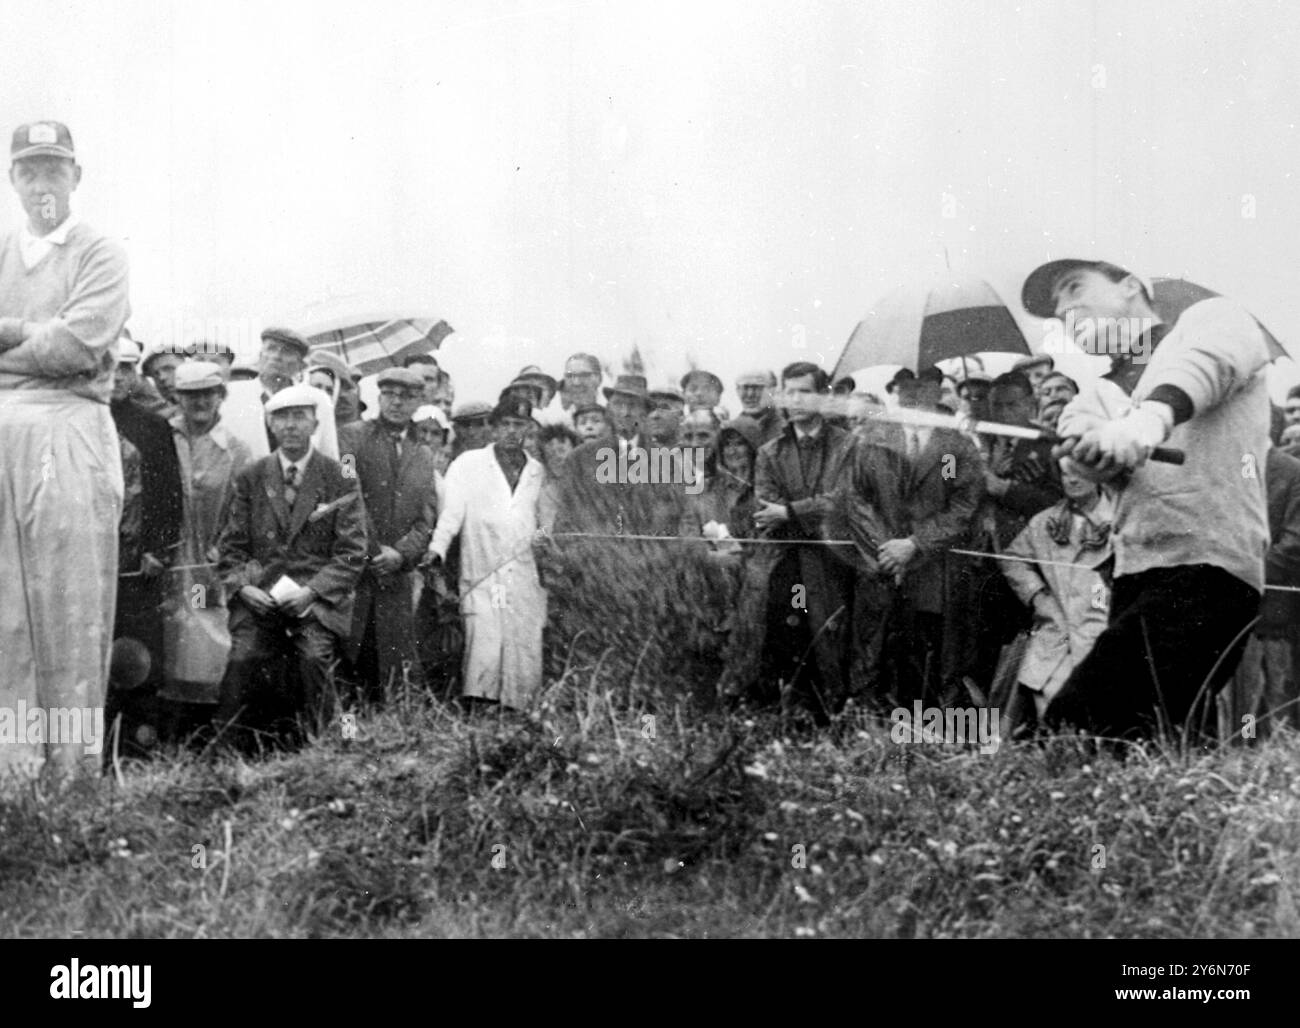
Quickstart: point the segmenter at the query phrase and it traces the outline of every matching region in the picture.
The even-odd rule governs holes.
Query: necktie
[[[285,489],[284,494],[287,505],[292,509],[295,503],[297,494],[298,470],[297,466],[292,464],[286,469],[285,476]]]
[[[914,462],[919,455],[920,447],[919,433],[916,428],[911,427],[905,428],[906,436],[907,456],[909,460]]]

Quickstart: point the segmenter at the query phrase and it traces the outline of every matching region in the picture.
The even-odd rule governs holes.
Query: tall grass
[[[358,711],[355,740],[334,725],[299,752],[250,761],[226,752],[170,750],[149,761],[128,760],[91,795],[9,793],[0,805],[0,932],[12,936],[282,937],[287,936],[1076,936],[1101,937],[1294,936],[1300,933],[1300,740],[1285,732],[1259,746],[1209,754],[1133,746],[1122,761],[1066,736],[981,754],[973,747],[893,743],[886,726],[851,708],[828,730],[812,732],[767,711],[725,715],[609,672],[609,660],[574,662],[572,652],[533,712],[466,715],[421,691],[396,686],[383,709]]]

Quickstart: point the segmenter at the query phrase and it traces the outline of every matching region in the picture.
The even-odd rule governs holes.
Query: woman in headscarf
[[[1026,700],[1031,699],[1038,718],[1108,624],[1108,589],[1096,569],[1111,556],[1112,499],[1099,485],[1078,475],[1067,457],[1060,463],[1065,498],[1034,516],[1006,550],[1002,571],[1019,600],[1033,611],[1034,625],[1020,666],[1015,695],[1011,696],[1008,732],[1021,711],[1027,720],[1030,714]]]

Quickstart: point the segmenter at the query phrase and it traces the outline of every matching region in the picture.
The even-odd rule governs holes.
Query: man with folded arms
[[[123,500],[121,457],[109,405],[117,359],[117,341],[129,314],[127,259],[121,246],[74,217],[69,199],[82,178],[69,129],[59,122],[43,121],[20,126],[12,137],[10,178],[27,215],[24,226],[0,236],[0,472],[0,651],[6,664],[0,679],[0,707],[104,707],[114,615],[118,553],[117,528]],[[18,742],[0,746],[0,779],[10,770],[29,775],[47,765],[54,773],[96,769],[98,758],[80,745]]]

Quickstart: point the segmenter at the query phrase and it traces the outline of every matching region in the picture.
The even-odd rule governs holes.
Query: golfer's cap
[[[292,347],[298,350],[301,356],[305,358],[309,355],[310,348],[309,343],[302,335],[292,329],[281,327],[266,327],[260,334],[263,341],[272,340]]]
[[[737,388],[746,385],[758,385],[775,389],[776,379],[774,372],[770,370],[750,370],[739,375],[736,380]]]
[[[138,364],[142,356],[142,349],[139,343],[126,336],[121,336],[118,342],[118,364]]]
[[[454,408],[452,422],[464,422],[487,418],[493,413],[493,407],[489,403],[481,401],[470,401],[461,404]]]
[[[1022,289],[1022,304],[1029,313],[1042,318],[1055,318],[1056,305],[1052,295],[1055,286],[1061,277],[1067,273],[1080,269],[1102,270],[1108,268],[1118,268],[1137,278],[1145,289],[1148,297],[1153,296],[1152,282],[1148,276],[1129,270],[1127,266],[1106,261],[1074,258],[1068,258],[1048,262],[1035,269],[1026,279]]]
[[[207,361],[187,361],[179,366],[176,371],[173,386],[173,391],[199,391],[217,388],[224,386],[221,368],[215,363]]]
[[[308,385],[299,384],[286,387],[273,395],[266,401],[265,410],[267,414],[286,409],[298,407],[311,407],[315,412],[318,402],[318,398],[324,395],[320,390]]]
[[[437,406],[430,404],[419,406],[412,416],[412,421],[418,425],[427,421],[433,421],[446,433],[451,426],[443,411]]]
[[[69,129],[63,123],[52,121],[40,121],[21,125],[15,130],[11,144],[11,162],[38,156],[52,156],[75,160],[75,155],[72,138]]]
[[[422,391],[425,384],[423,377],[417,372],[410,368],[390,368],[383,371],[377,378],[377,386],[381,388],[387,385]]]
[[[607,409],[599,404],[592,403],[579,406],[574,409],[573,414],[573,418],[575,422],[581,417],[590,414],[597,414],[608,421],[609,415]]]

